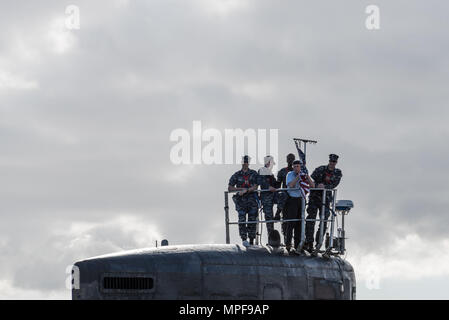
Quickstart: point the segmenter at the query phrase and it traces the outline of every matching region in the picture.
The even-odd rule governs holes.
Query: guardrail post
[[[336,201],[337,191],[335,188],[333,191],[333,196],[332,215],[330,230],[330,235],[329,244],[328,248],[325,249],[330,250],[331,250],[333,246],[333,239],[334,233],[335,223],[334,223],[336,218],[335,207]]]
[[[225,202],[225,208],[224,206],[225,214],[225,221],[226,239],[226,244],[230,244],[229,226],[229,213],[228,198],[228,194],[230,194],[226,191],[224,192]]]
[[[324,224],[324,213],[326,202],[326,189],[323,189],[322,192],[323,192],[322,201],[322,206],[320,214],[320,224],[319,228],[320,232],[319,237],[319,241],[316,246],[316,250],[319,250],[321,247],[323,242]]]
[[[299,245],[297,249],[299,252],[301,251],[304,245],[305,241],[305,223],[306,225],[305,216],[305,198],[303,197],[301,197],[302,208],[301,213],[300,224],[301,222],[301,234],[300,241]]]
[[[256,219],[256,221],[259,223],[256,223],[256,245],[259,245],[261,242],[262,244],[262,224],[258,222],[262,220],[263,220],[262,213],[262,207],[258,208],[258,213]]]
[[[342,213],[342,223],[341,240],[341,252],[339,252],[343,255],[345,251],[345,236],[344,221],[344,217],[346,213],[344,210]]]

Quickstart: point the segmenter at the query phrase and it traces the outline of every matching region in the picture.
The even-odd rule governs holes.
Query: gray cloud
[[[77,1],[81,11],[81,30],[69,31],[59,28],[54,19],[64,19],[65,2],[49,1],[34,4],[3,2],[0,11],[0,152],[2,256],[15,258],[5,260],[7,278],[18,288],[43,291],[62,289],[63,285],[53,274],[76,259],[126,247],[141,246],[146,242],[136,241],[123,228],[106,224],[128,214],[154,226],[152,233],[178,243],[224,242],[223,191],[231,174],[238,169],[238,165],[181,167],[170,164],[170,132],[178,127],[191,130],[192,120],[201,120],[205,128],[279,128],[281,163],[285,154],[293,151],[291,137],[304,136],[319,139],[319,144],[309,148],[309,168],[324,164],[330,152],[340,153],[344,177],[339,192],[340,197],[353,199],[356,207],[348,222],[350,239],[366,251],[380,252],[380,247],[389,245],[395,238],[417,233],[425,240],[441,241],[448,238],[445,230],[448,187],[444,179],[449,155],[445,147],[449,133],[447,126],[448,39],[447,4],[442,2],[394,1],[376,1],[381,9],[381,30],[372,33],[364,28],[365,4],[355,1],[348,4],[289,1],[245,1],[241,6],[221,7],[214,1],[194,1],[108,2]],[[78,237],[64,228],[80,221],[96,225],[88,241],[60,256],[62,248]],[[32,268],[25,266],[25,260],[40,266],[42,277],[36,278]],[[57,54],[58,40],[69,47]],[[238,241],[237,231],[233,230],[232,239]],[[35,251],[49,254],[36,256]]]

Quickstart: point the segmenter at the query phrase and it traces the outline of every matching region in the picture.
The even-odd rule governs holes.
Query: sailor
[[[278,186],[282,187],[283,188],[287,188],[286,179],[287,174],[291,171],[293,171],[293,167],[292,166],[295,159],[295,155],[291,153],[286,156],[287,167],[283,168],[277,172],[277,180]],[[280,214],[283,211],[287,197],[287,193],[285,191],[281,191],[277,193],[277,210],[274,219],[279,221],[281,217]],[[282,224],[282,232],[284,233],[285,226],[286,225]]]
[[[285,206],[284,217],[287,219],[300,219],[302,210],[302,204],[305,200],[306,192],[304,188],[309,186],[313,187],[314,183],[309,176],[301,172],[301,160],[295,160],[293,163],[293,171],[288,172],[286,179],[287,187],[296,189],[298,190],[287,190],[288,196]],[[294,242],[294,248],[297,248],[300,242],[301,225],[304,221],[291,221],[286,223],[285,244],[287,251],[291,254],[297,254],[296,250],[291,250],[291,242],[293,236]]]
[[[239,224],[239,232],[243,245],[247,246],[254,244],[254,240],[256,236],[256,223],[249,224],[245,224],[246,221],[256,221],[258,210],[257,196],[255,192],[258,186],[258,175],[256,171],[249,169],[250,156],[245,155],[242,159],[242,169],[234,173],[229,180],[228,191],[239,191],[233,196],[233,200],[236,206],[236,210],[238,213],[238,221],[242,224]],[[250,242],[248,243],[247,238],[249,237]],[[248,216],[248,220],[247,220],[246,216]]]
[[[311,176],[314,181],[317,188],[333,189],[337,187],[342,177],[342,171],[336,167],[339,156],[335,154],[329,154],[329,162],[327,166],[325,165],[319,167],[315,169]],[[306,219],[315,220],[319,209],[321,215],[322,206],[322,197],[324,191],[318,190],[312,190],[309,200],[307,211],[308,215]],[[306,239],[305,250],[312,252],[313,250],[313,237],[315,221],[307,221],[306,226]],[[330,214],[330,204],[333,200],[331,191],[327,191],[325,198],[325,212],[324,217],[326,221]],[[319,228],[314,239],[318,242],[321,230]],[[323,236],[325,234],[327,226],[327,222],[324,222]]]
[[[295,155],[291,153],[286,156],[287,167],[283,168],[277,172],[277,177],[278,187],[287,188],[286,177],[289,172],[293,170],[292,164],[295,159]],[[275,201],[277,204],[277,210],[273,220],[281,220],[281,212],[283,212],[287,198],[287,194],[286,191],[280,191],[275,194]],[[286,223],[282,222],[281,227],[282,233],[285,238]],[[283,213],[283,217],[286,215]]]
[[[260,198],[266,222],[267,220],[273,220],[273,210],[274,198],[277,186],[277,181],[272,171],[273,166],[275,163],[273,157],[268,155],[264,159],[264,167],[260,168],[258,172],[258,184],[261,190],[270,190],[266,191],[260,192]],[[266,223],[267,227],[267,235],[270,235],[274,229],[274,225],[272,221],[271,223]]]

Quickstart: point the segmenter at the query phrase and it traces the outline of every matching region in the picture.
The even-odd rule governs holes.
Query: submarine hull
[[[240,299],[299,300],[311,299],[350,300],[356,298],[356,282],[354,270],[350,264],[338,257],[327,258],[306,256],[289,256],[284,251],[262,246],[245,246],[228,244],[218,245],[192,245],[170,246],[121,252],[83,260],[75,263],[72,272],[73,278],[72,299],[77,300],[120,299],[179,300],[211,299],[228,300]]]

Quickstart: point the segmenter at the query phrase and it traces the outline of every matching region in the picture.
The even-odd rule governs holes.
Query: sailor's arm
[[[237,183],[237,179],[235,175],[232,175],[229,181],[228,186],[228,190],[229,192],[234,191],[246,191],[247,188],[235,187],[235,186]]]
[[[319,167],[315,169],[312,174],[311,177],[315,182],[316,183],[321,183],[322,178],[321,175],[322,177],[322,172],[321,167]]]
[[[282,175],[283,170],[282,169],[278,171],[277,176],[277,183],[279,187],[282,186],[283,180],[283,173]]]
[[[271,178],[271,183],[268,189],[272,192],[273,192],[277,191],[278,185],[278,183],[274,175],[272,175]]]
[[[299,173],[297,176],[290,181],[288,181],[288,175],[287,178],[287,183],[289,188],[295,188],[298,181],[299,181],[300,177]]]
[[[339,184],[341,180],[342,176],[342,175],[341,171],[337,171],[339,172],[336,172],[333,178],[332,178],[330,183],[325,185],[326,188],[329,189],[335,189]]]
[[[246,188],[241,188],[230,185],[228,185],[228,190],[229,192],[234,191],[243,191],[248,189]]]
[[[276,188],[276,189],[281,187],[282,183],[283,182],[280,183],[276,180],[274,180],[273,187]]]
[[[259,179],[262,177],[257,173],[254,173],[250,178],[249,184],[250,182],[251,187],[246,190],[249,192],[251,192],[257,190],[260,183]]]
[[[247,191],[250,192],[257,190],[258,186],[258,184],[254,184],[249,188],[248,187]]]
[[[306,178],[311,188],[315,188],[315,184],[314,182],[309,175],[306,175]]]
[[[314,181],[314,186],[315,184],[316,188],[323,188],[325,187],[323,183],[322,182],[322,167],[319,167],[315,169],[311,176],[311,177]]]

